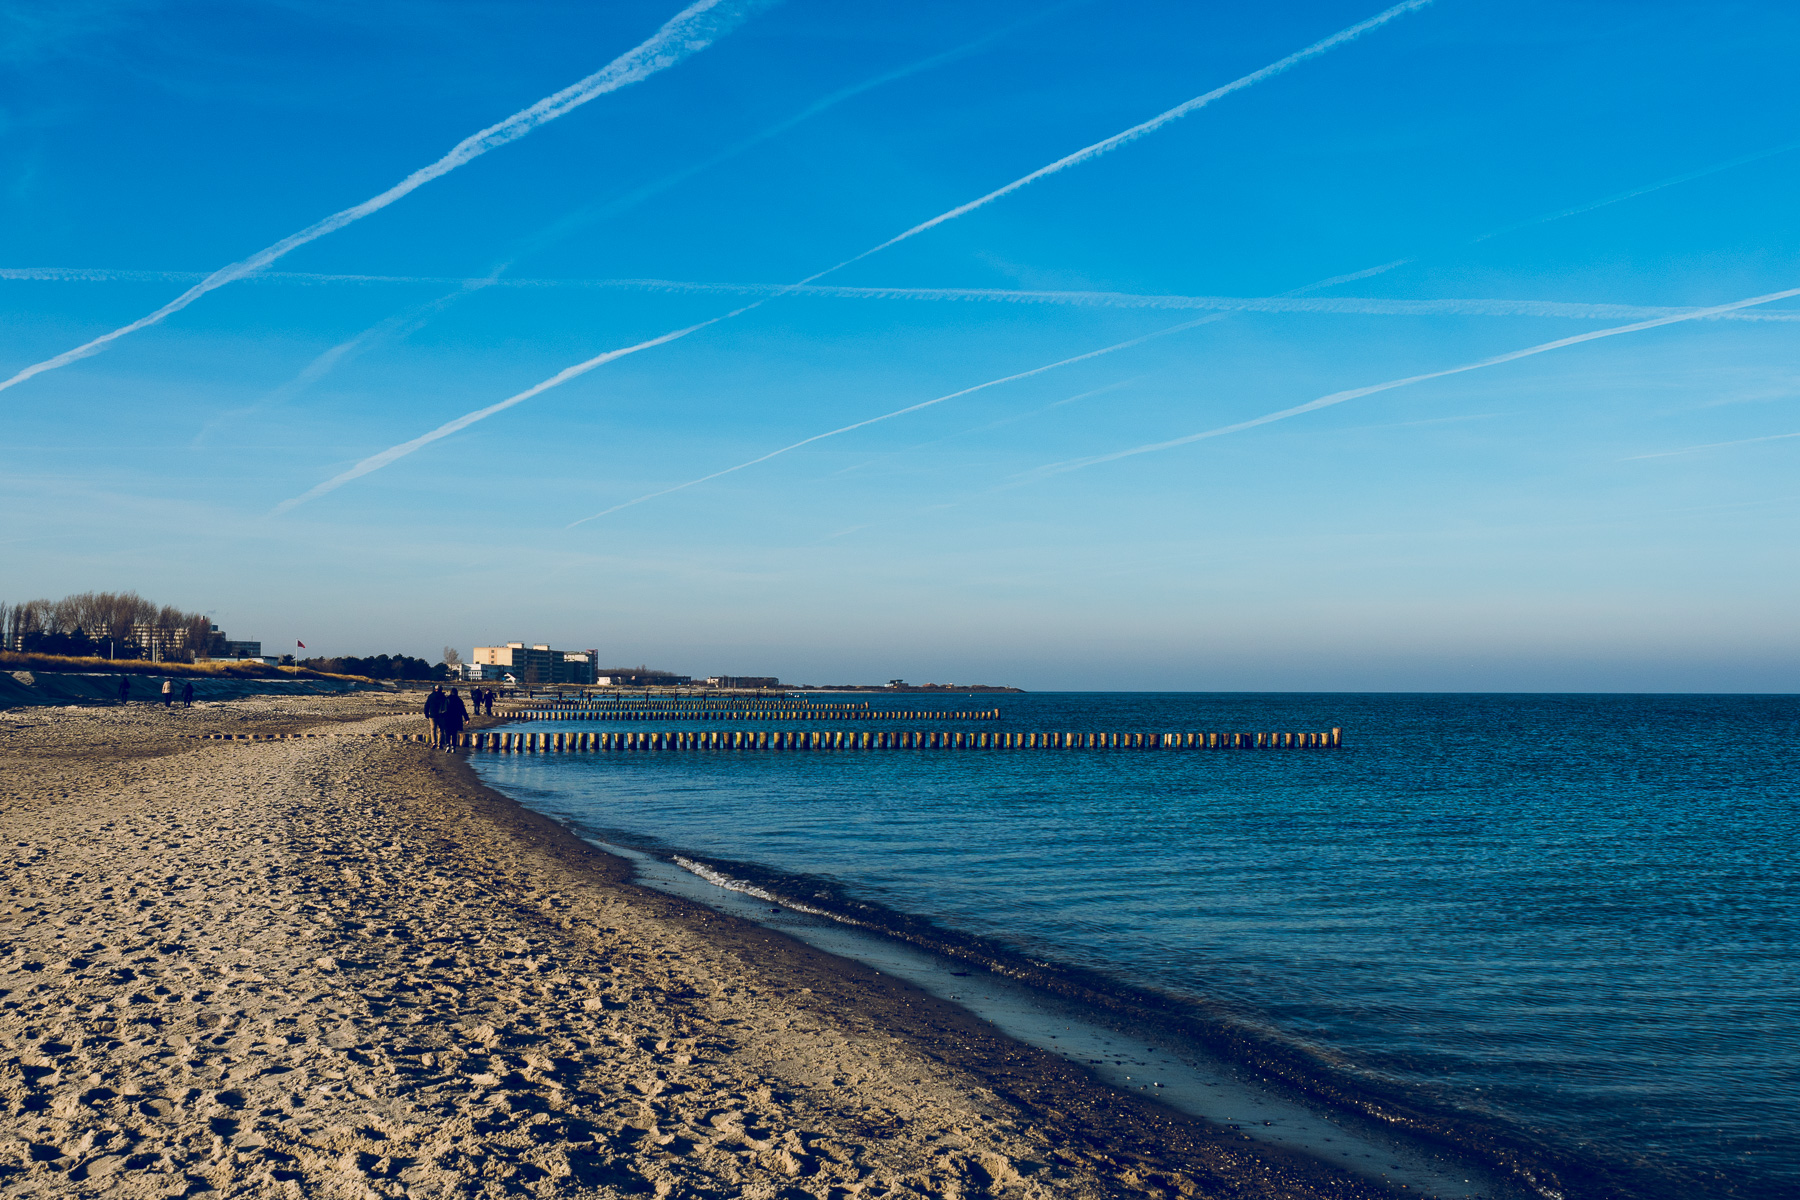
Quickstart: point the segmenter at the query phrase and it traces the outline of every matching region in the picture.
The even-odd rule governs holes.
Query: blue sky
[[[4,598],[120,587],[214,614],[233,635],[334,653],[417,652],[518,638],[599,649],[606,660],[811,681],[975,680],[1040,688],[1794,690],[1800,298],[1629,332],[1386,391],[1170,449],[1079,465],[1360,389],[1590,333],[1800,287],[1800,129],[1790,81],[1800,10],[1775,4],[1439,1],[817,281],[835,290],[773,294],[946,211],[1377,14],[1379,3],[785,4],[721,9],[711,44],[539,127],[95,354],[1,390]],[[0,376],[11,376],[155,311],[202,277],[393,185],[471,135],[600,70],[678,14],[678,3],[186,3],[12,0],[0,16]],[[294,506],[288,504],[372,457],[601,354],[728,313],[761,295],[762,306],[584,374]],[[843,426],[1210,316],[1209,322],[835,436],[707,482],[630,503]]]

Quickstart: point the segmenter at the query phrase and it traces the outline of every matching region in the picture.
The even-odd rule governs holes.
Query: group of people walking
[[[164,678],[161,688],[161,699],[165,708],[173,707],[176,697],[173,679]],[[128,703],[130,698],[130,678],[121,674],[118,681],[117,702],[122,705]],[[185,707],[192,707],[194,692],[193,682],[185,680],[179,692],[180,703]]]
[[[424,714],[434,725],[434,745],[446,749],[454,748],[460,733],[472,715],[492,715],[496,692],[492,689],[471,688],[468,704],[465,703],[457,688],[452,688],[447,692],[438,685],[425,700]]]

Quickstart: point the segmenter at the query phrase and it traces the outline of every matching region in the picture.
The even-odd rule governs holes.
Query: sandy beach
[[[1302,1160],[1249,1151],[1235,1135],[1101,1085],[1070,1062],[1005,1039],[958,1007],[749,923],[630,884],[627,866],[481,785],[458,757],[370,734],[421,729],[414,701],[365,696],[249,699],[168,711],[151,706],[0,710],[5,884],[0,900],[0,1195],[583,1196],[1362,1196],[1371,1190]],[[311,733],[284,740],[197,741],[200,733]]]

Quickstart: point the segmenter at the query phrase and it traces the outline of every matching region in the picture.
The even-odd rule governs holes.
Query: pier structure
[[[1052,749],[1211,750],[1334,749],[1343,745],[1340,726],[1324,731],[1144,733],[1088,733],[1068,732],[998,733],[983,731],[779,731],[565,732],[463,731],[457,737],[457,747],[484,752],[527,754],[729,750],[762,751]],[[429,733],[326,733],[225,734],[215,733],[182,735],[199,740],[266,741],[363,736],[410,742],[431,742]]]
[[[782,720],[833,721],[862,720],[924,720],[965,721],[998,720],[1001,714],[999,709],[972,711],[903,711],[860,708],[746,709],[602,709],[554,708],[515,708],[498,710],[496,715],[517,721],[669,721]]]
[[[713,697],[672,697],[590,696],[574,698],[565,697],[545,700],[521,707],[567,710],[625,708],[678,708],[693,709],[716,708],[802,708],[811,710],[869,709],[869,702],[853,703],[824,703],[796,697],[774,697],[764,698],[737,696]]]
[[[821,703],[797,698],[737,697],[673,698],[604,697],[593,698],[529,699],[525,703],[514,702],[508,706],[509,711],[544,711],[567,712],[596,711],[786,711],[829,712],[867,710],[871,707],[867,702],[856,704]]]
[[[938,731],[826,731],[822,730],[554,732],[464,731],[459,736],[457,746],[483,752],[537,754],[680,751],[754,751],[1111,749],[1166,750],[1336,749],[1342,746],[1342,729],[1337,726],[1327,731],[1132,733]]]

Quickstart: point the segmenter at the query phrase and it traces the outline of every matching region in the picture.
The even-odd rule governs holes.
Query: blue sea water
[[[1800,850],[1800,701],[1792,697],[1070,693],[931,699],[938,708],[999,707],[999,722],[653,724],[643,728],[950,728],[1148,732],[1345,729],[1342,750],[1180,752],[1078,750],[637,753],[474,758],[491,785],[592,835],[654,851],[753,863],[827,880],[848,894],[1031,954],[1223,1008],[1247,1026],[1325,1054],[1345,1071],[1443,1112],[1470,1114],[1571,1159],[1599,1164],[1631,1194],[1768,1197],[1800,1195]],[[630,724],[538,724],[532,730],[621,730]],[[875,697],[876,706],[920,709],[920,697]]]

